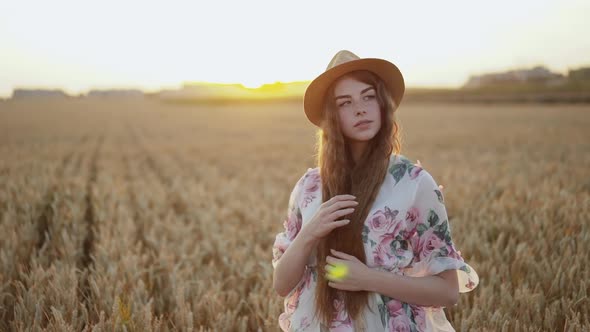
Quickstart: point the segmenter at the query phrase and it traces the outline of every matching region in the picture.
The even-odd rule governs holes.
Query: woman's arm
[[[394,274],[390,272],[377,270],[373,269],[369,269],[366,281],[366,290],[387,296],[403,302],[424,306],[443,306],[447,307],[455,305],[458,301],[459,295],[458,283],[456,270],[447,270],[433,276],[413,277]]]
[[[457,303],[459,295],[458,273],[456,269],[448,269],[433,275],[425,276],[412,276],[396,274],[389,271],[384,271],[368,267],[357,258],[344,253],[332,250],[333,256],[328,256],[326,261],[330,265],[341,263],[347,265],[349,271],[345,278],[337,279],[331,278],[328,286],[343,290],[354,291],[362,290],[377,293],[404,302],[424,306],[451,306]]]
[[[321,204],[318,210],[305,226],[301,226],[298,234],[294,236],[293,240],[280,257],[274,259],[275,270],[273,276],[273,285],[278,294],[282,296],[287,296],[293,289],[301,279],[304,271],[305,265],[314,248],[318,245],[319,241],[336,228],[344,226],[349,223],[349,219],[335,220],[350,214],[355,210],[351,207],[359,204],[355,200],[355,196],[344,194],[346,195],[337,195],[325,202]],[[297,213],[295,217],[288,218],[287,229],[289,223],[296,223],[301,222],[300,213]],[[277,254],[280,254],[280,240],[277,246]],[[281,235],[277,238],[281,240]]]
[[[288,295],[299,282],[303,275],[307,261],[313,250],[317,244],[311,237],[306,235],[304,232],[300,232],[286,250],[278,261],[273,274],[273,287],[280,296],[284,297]]]

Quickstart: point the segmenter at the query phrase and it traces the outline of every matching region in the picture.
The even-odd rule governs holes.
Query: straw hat
[[[314,79],[306,89],[304,97],[304,110],[308,119],[314,124],[319,127],[321,122],[324,105],[323,99],[328,88],[334,81],[344,74],[357,70],[367,70],[373,72],[382,79],[398,107],[400,105],[405,89],[404,79],[398,67],[386,60],[377,58],[360,58],[352,52],[345,50],[340,50],[332,59],[324,72]]]

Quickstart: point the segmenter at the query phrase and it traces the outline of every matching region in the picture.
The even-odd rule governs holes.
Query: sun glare
[[[258,80],[247,80],[241,83],[245,88],[252,89],[256,89],[261,87],[264,83]]]

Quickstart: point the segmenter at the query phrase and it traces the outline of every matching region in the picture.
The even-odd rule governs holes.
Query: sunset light
[[[209,3],[174,1],[166,2],[118,1],[110,0],[94,3],[58,0],[49,2],[5,1],[0,6],[0,74],[0,96],[8,96],[13,88],[31,86],[61,88],[72,94],[92,88],[129,87],[151,90],[178,86],[182,82],[195,80],[219,83],[240,83],[251,89],[266,83],[309,80],[325,69],[325,60],[341,49],[349,49],[362,57],[369,56],[381,57],[396,63],[404,74],[408,86],[459,87],[473,74],[542,65],[563,73],[571,67],[587,65],[590,52],[590,39],[579,37],[581,31],[590,31],[590,21],[585,18],[590,9],[590,3],[582,0],[551,1],[547,0],[477,2],[465,0],[423,3],[395,1],[368,1],[359,6],[357,2],[346,1],[330,2],[218,1]],[[548,46],[547,41],[559,41],[559,47]]]

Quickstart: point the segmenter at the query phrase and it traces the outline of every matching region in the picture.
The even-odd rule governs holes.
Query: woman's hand
[[[327,264],[324,270],[329,271],[336,264],[342,264],[347,266],[348,273],[343,277],[339,279],[330,279],[329,274],[326,275],[326,279],[330,280],[328,286],[341,290],[354,291],[367,290],[366,284],[367,284],[366,278],[370,272],[368,267],[357,258],[351,255],[331,249],[332,254],[334,256],[327,256],[326,260]]]
[[[314,216],[303,227],[300,232],[304,234],[304,236],[309,237],[313,242],[317,242],[336,228],[343,226],[348,224],[350,220],[346,219],[340,220],[335,220],[341,217],[351,214],[354,210],[354,208],[359,203],[355,201],[356,197],[349,195],[337,195],[322,204]]]

